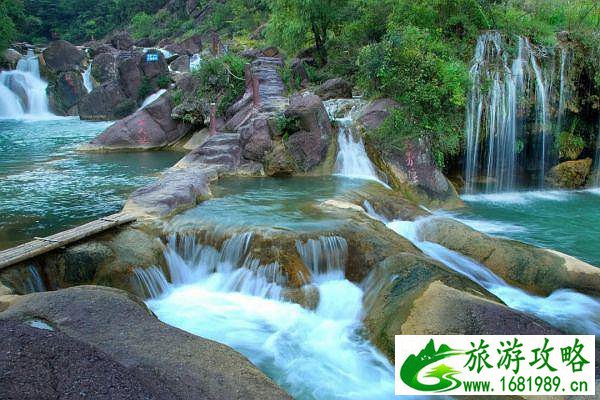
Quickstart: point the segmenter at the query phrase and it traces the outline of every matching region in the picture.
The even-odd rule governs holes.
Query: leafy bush
[[[159,76],[156,81],[157,86],[161,89],[167,89],[169,86],[171,82],[169,75],[161,75],[163,76]]]
[[[561,132],[558,136],[557,144],[559,151],[560,157],[568,159],[573,160],[577,159],[585,147],[585,141],[581,137],[576,134],[572,132]]]
[[[220,57],[205,60],[193,73],[199,79],[199,89],[198,96],[204,99],[209,103],[216,103],[218,115],[223,115],[228,107],[236,101],[245,92],[244,67],[246,60],[238,56],[231,54],[227,54]]]
[[[291,118],[284,115],[279,115],[276,121],[276,130],[285,138],[292,134],[301,130],[300,121],[296,118]]]
[[[138,100],[142,100],[144,99],[153,93],[153,88],[151,83],[148,78],[144,77],[138,90]]]

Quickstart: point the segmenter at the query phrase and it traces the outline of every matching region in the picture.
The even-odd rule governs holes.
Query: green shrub
[[[144,77],[138,90],[138,100],[142,100],[149,96],[149,95],[153,93],[153,88],[151,83],[149,79],[145,77]]]
[[[281,134],[285,138],[292,134],[301,130],[300,121],[296,118],[289,118],[282,114],[277,118],[276,123],[276,128],[277,132]]]
[[[217,103],[217,114],[223,115],[229,106],[235,102],[245,91],[244,68],[246,60],[238,56],[231,54],[227,54],[220,57],[208,59],[201,64],[199,68],[193,71],[194,76],[198,78],[199,82],[198,96],[208,103]]]
[[[560,157],[566,159],[573,160],[577,159],[585,147],[585,142],[583,138],[576,134],[572,132],[561,132],[558,136],[557,144],[559,152]]]
[[[161,75],[163,76],[159,76],[156,81],[157,86],[161,89],[167,89],[169,86],[171,82],[171,80],[169,76],[167,75]]]

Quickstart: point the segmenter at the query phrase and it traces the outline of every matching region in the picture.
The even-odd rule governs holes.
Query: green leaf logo
[[[440,345],[438,350],[435,349],[435,345],[432,338],[425,347],[418,355],[411,354],[405,361],[400,370],[400,377],[405,384],[416,390],[430,392],[443,392],[452,390],[457,388],[461,385],[461,381],[454,377],[461,372],[444,364],[440,364],[425,373],[425,377],[437,378],[438,382],[431,384],[425,384],[419,381],[418,376],[421,371],[430,365],[452,356],[464,354],[465,351],[455,350],[444,344]]]

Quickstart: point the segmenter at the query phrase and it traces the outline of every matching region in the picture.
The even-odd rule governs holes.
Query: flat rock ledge
[[[136,298],[120,290],[94,286],[82,286],[62,290],[18,296],[4,312],[0,313],[0,371],[0,399],[62,399],[87,397],[97,399],[210,399],[220,400],[241,399],[292,399],[243,356],[227,346],[195,336],[161,322]]]

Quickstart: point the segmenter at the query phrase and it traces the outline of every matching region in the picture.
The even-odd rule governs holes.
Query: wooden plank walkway
[[[118,213],[107,216],[59,233],[44,238],[35,237],[33,241],[2,251],[0,251],[0,270],[10,266],[35,257],[77,241],[120,225],[135,221],[136,217],[130,214],[122,213]]]

